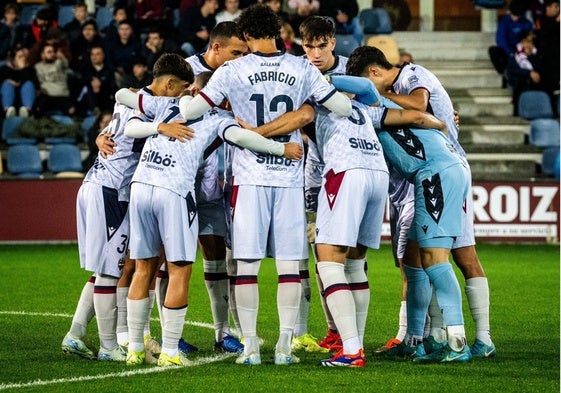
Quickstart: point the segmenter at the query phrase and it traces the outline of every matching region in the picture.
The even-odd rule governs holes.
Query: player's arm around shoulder
[[[431,128],[436,129],[446,134],[447,134],[446,124],[434,116],[428,113],[415,110],[405,109],[406,110],[394,109],[388,109],[383,123],[388,126],[392,126],[413,125],[422,128]]]
[[[254,127],[248,123],[238,118],[235,119],[242,127],[248,130],[251,130],[265,137],[269,138],[275,136],[288,134],[298,129],[299,129],[312,122],[315,116],[315,111],[312,105],[305,103],[298,110],[287,112],[270,122],[258,127]]]

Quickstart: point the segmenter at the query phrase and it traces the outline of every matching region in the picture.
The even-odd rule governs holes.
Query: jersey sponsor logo
[[[158,151],[152,150],[148,150],[142,155],[141,162],[145,163],[148,168],[155,169],[160,171],[164,171],[164,167],[175,167],[176,162],[173,158],[171,154],[165,154],[162,156]]]
[[[261,82],[279,82],[287,84],[290,86],[294,85],[296,81],[296,77],[284,72],[270,71],[263,71],[256,73],[246,76],[251,85]]]
[[[348,140],[351,148],[356,149],[360,149],[363,154],[377,155],[377,152],[381,151],[381,146],[377,141],[351,137]]]
[[[256,161],[257,163],[265,165],[267,170],[278,171],[287,171],[288,167],[295,166],[295,164],[293,160],[287,158],[270,155],[257,154],[257,158]]]
[[[106,168],[104,164],[99,160],[99,157],[97,157],[94,162],[93,167],[96,170],[105,170]]]

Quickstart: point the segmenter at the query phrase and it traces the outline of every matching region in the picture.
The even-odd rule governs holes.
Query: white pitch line
[[[168,367],[155,367],[138,369],[115,373],[104,374],[48,380],[37,380],[32,382],[0,384],[0,391],[4,390],[34,387],[75,382],[98,380],[117,377],[124,377],[149,374],[175,370],[182,368],[199,366],[227,359],[236,355],[231,353],[226,353],[213,356],[198,358],[192,361],[190,365],[186,366]],[[0,311],[0,315],[15,315],[45,317],[52,317],[73,318],[72,314],[61,313],[13,311]],[[185,321],[185,324],[200,327],[212,329],[215,327],[211,324],[195,321]],[[150,318],[154,321],[159,321],[159,318]]]
[[[213,356],[195,359],[189,366],[160,367],[145,368],[121,372],[115,373],[104,374],[83,376],[81,377],[63,378],[50,380],[38,380],[30,382],[22,383],[0,384],[0,391],[4,390],[43,386],[66,383],[90,381],[111,378],[127,377],[137,375],[142,375],[167,371],[171,371],[183,368],[198,366],[224,360],[235,355],[230,353],[228,354],[221,354]]]
[[[54,313],[42,312],[44,313],[36,312],[14,311],[0,311],[0,315],[21,315],[26,316],[49,317],[53,317],[72,318],[73,316],[72,314],[60,313]],[[214,329],[214,326],[212,324],[196,321],[190,321],[186,320],[185,324],[193,326],[211,329]],[[152,321],[160,321],[160,318],[151,318]]]

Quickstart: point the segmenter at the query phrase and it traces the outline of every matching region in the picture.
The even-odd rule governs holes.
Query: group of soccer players
[[[470,235],[463,230],[471,212],[463,209],[470,190],[469,167],[458,144],[453,108],[445,91],[441,108],[435,108],[433,87],[440,85],[437,80],[419,82],[418,86],[383,85],[384,77],[394,68],[376,48],[361,47],[348,59],[332,54],[335,44],[333,23],[325,17],[309,17],[300,28],[307,60],[276,50],[281,21],[266,7],[258,5],[245,9],[237,22],[223,22],[214,29],[206,53],[185,59],[175,55],[163,55],[154,67],[154,83],[138,92],[119,90],[112,122],[98,140],[100,155],[81,186],[77,201],[78,233],[81,266],[95,273],[84,287],[69,331],[62,342],[62,350],[88,358],[96,357],[84,341],[87,323],[96,315],[100,339],[99,360],[126,361],[130,366],[155,361],[161,366],[189,365],[182,333],[187,307],[188,288],[197,245],[201,246],[205,276],[215,329],[215,349],[238,353],[237,364],[261,364],[257,322],[259,303],[257,277],[262,258],[274,257],[278,275],[277,301],[280,334],[275,347],[274,364],[283,365],[300,362],[292,351],[300,348],[335,352],[320,365],[362,367],[366,364],[363,345],[370,294],[366,272],[366,249],[379,247],[384,206],[390,186],[391,202],[404,209],[395,220],[410,231],[397,231],[406,252],[400,256],[407,279],[407,334],[384,353],[420,361],[467,361],[473,356],[493,357],[495,351],[488,332],[488,293],[479,296],[479,314],[487,314],[471,350],[466,343],[458,282],[447,260],[451,249],[473,248],[473,226]],[[309,303],[308,240],[314,243],[318,284],[329,333],[319,344],[306,332]],[[154,302],[151,292],[156,294],[162,327],[162,346],[150,337],[149,318]],[[431,316],[438,334],[426,339],[423,331],[433,286],[439,315]],[[225,140],[226,173],[224,191],[219,185],[217,147]],[[485,278],[474,251],[476,263],[465,256],[466,279]],[[428,92],[415,106],[398,97],[420,91]],[[118,286],[122,268],[133,265],[132,281]],[[390,89],[401,94],[390,96],[401,108],[379,95],[377,88],[384,93]],[[302,127],[309,147],[305,165],[302,159]],[[238,341],[229,325],[229,308],[243,344]],[[415,81],[415,65],[411,65],[404,83]],[[192,95],[178,99],[188,85]],[[337,89],[354,94],[353,101]],[[466,241],[457,246],[452,245],[465,235]]]

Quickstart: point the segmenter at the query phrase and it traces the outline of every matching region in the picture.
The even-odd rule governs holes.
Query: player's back
[[[448,94],[436,76],[429,70],[417,64],[405,64],[402,68],[393,85],[394,91],[399,94],[409,94],[414,90],[420,88],[426,89],[429,94],[429,105],[427,111],[443,121],[447,125],[448,133],[450,139],[459,153],[465,156],[465,153],[458,141],[459,133],[459,129],[454,120],[454,111],[453,104]]]
[[[451,142],[442,132],[432,129],[423,129],[405,126],[395,127],[386,127],[381,123],[387,109],[383,107],[367,107],[380,141],[384,149],[385,155],[399,174],[412,183],[416,177],[424,178],[429,177],[451,166],[460,164],[465,165],[464,160],[454,147]]]
[[[324,161],[326,170],[333,169],[335,173],[357,168],[377,170],[388,172],[381,145],[375,132],[372,120],[368,114],[368,107],[356,101],[352,101],[352,114],[348,117],[340,117],[321,107],[317,108],[317,115],[315,120],[316,130],[316,141],[319,152]]]
[[[231,116],[219,110],[211,110],[202,117],[186,123],[195,130],[194,137],[182,143],[173,138],[158,134],[147,138],[133,181],[149,184],[169,189],[185,197],[193,187],[197,171],[201,163],[204,150],[215,138],[219,131],[229,125],[235,124]],[[167,98],[166,101],[161,101],[153,108],[145,108],[146,117],[142,120],[157,123],[165,122],[166,123],[182,119],[178,108],[179,98]]]
[[[129,189],[129,185],[139,159],[145,139],[140,139],[127,137],[124,132],[125,125],[134,114],[134,110],[124,105],[116,103],[114,107],[112,119],[108,127],[107,133],[113,134],[112,140],[116,143],[115,153],[104,157],[99,153],[92,167],[87,173],[84,181],[97,183],[118,190],[122,198],[128,199]],[[139,93],[150,97],[151,92],[143,88]]]

